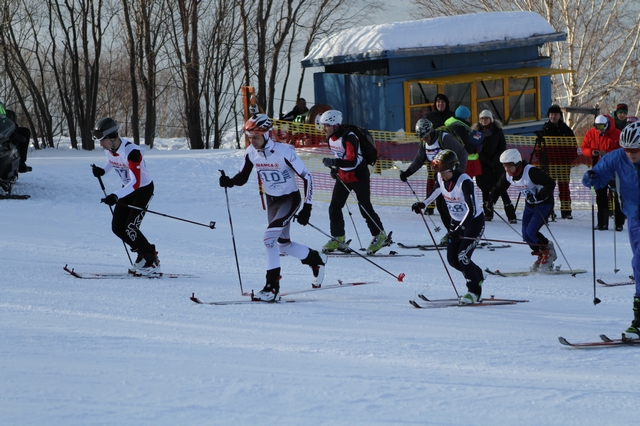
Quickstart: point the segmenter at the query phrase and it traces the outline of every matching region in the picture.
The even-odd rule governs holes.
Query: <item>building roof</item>
[[[358,62],[403,57],[453,53],[463,53],[469,51],[490,50],[528,45],[541,45],[547,42],[566,40],[566,34],[557,32],[543,17],[534,12],[487,12],[471,14],[450,16],[346,29],[321,40],[301,62],[303,67],[321,66],[341,63]]]

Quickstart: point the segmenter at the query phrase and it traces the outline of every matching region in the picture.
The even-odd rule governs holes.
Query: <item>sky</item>
[[[528,303],[506,306],[415,310],[408,302],[422,292],[430,298],[451,298],[465,291],[461,274],[445,267],[437,253],[403,249],[395,245],[383,250],[424,257],[372,258],[379,268],[360,258],[329,258],[324,284],[367,280],[371,285],[312,292],[289,297],[296,303],[218,306],[196,305],[188,299],[193,294],[204,301],[243,300],[231,235],[235,237],[243,291],[258,290],[264,285],[265,259],[262,237],[266,224],[254,175],[245,186],[230,188],[228,206],[223,189],[218,186],[219,169],[235,174],[243,163],[242,150],[189,151],[180,140],[161,140],[144,155],[157,189],[150,210],[202,223],[216,222],[215,230],[148,213],[141,229],[157,247],[164,272],[195,274],[196,278],[78,280],[62,270],[65,265],[81,272],[125,272],[129,263],[121,242],[110,232],[110,210],[98,201],[104,196],[89,166],[104,163],[104,152],[72,150],[64,139],[57,148],[29,153],[32,172],[21,175],[13,192],[32,195],[29,200],[0,200],[0,343],[0,423],[8,425],[176,424],[253,425],[399,425],[420,424],[443,425],[631,425],[637,423],[637,347],[577,351],[558,344],[558,335],[573,341],[597,340],[600,333],[617,338],[632,320],[633,286],[593,288],[591,210],[574,210],[574,219],[550,224],[562,268],[582,268],[588,273],[572,276],[488,277],[483,285],[483,297],[526,299]],[[485,238],[512,241],[510,248],[476,251],[472,259],[481,266],[504,271],[526,270],[534,260],[513,229],[497,217],[486,225]],[[375,208],[396,243],[426,244],[444,234],[433,229],[440,222],[437,214],[425,223],[405,205]],[[596,232],[596,276],[607,281],[623,281],[631,272],[631,253],[626,232]],[[311,269],[292,258],[282,257],[282,292],[310,289]],[[328,239],[318,230],[292,223],[292,240],[319,249]],[[370,237],[353,199],[349,200],[355,226],[347,217],[347,236],[358,249],[356,230],[365,247]],[[329,232],[328,204],[315,202],[310,220],[318,229]],[[112,172],[103,178],[108,192],[119,188],[119,179]],[[602,302],[594,307],[594,290]],[[407,274],[401,283],[393,276]]]

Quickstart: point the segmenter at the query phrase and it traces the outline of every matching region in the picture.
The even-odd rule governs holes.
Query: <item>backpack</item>
[[[365,163],[369,165],[374,165],[378,158],[378,153],[376,145],[374,140],[371,134],[367,129],[350,124],[344,124],[343,126],[346,130],[355,134],[359,141],[361,151]]]
[[[456,120],[448,125],[441,126],[436,130],[441,130],[439,143],[440,141],[441,143],[442,133],[446,133],[451,135],[464,147],[468,154],[479,153],[482,149],[482,143],[484,138],[484,134],[475,130],[472,130],[469,126],[462,122]]]

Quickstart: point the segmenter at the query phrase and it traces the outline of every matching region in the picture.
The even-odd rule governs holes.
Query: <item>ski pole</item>
[[[540,211],[536,205],[535,208],[538,213],[542,219],[543,222],[548,231],[552,238],[562,255],[570,270],[573,271],[557,240],[553,234],[545,218]],[[575,277],[577,273],[572,273],[571,275]]]
[[[593,304],[596,305],[602,301],[596,296],[596,266],[595,243],[595,189],[592,185],[591,190],[591,217],[592,227],[591,225],[592,231],[592,253],[593,275],[593,285],[594,297]]]
[[[349,206],[347,202],[344,203],[346,207],[355,232],[360,245],[360,250],[365,250],[365,249],[362,245],[357,228],[356,228],[352,213],[351,212]],[[336,175],[336,179],[340,180],[340,181],[348,192],[351,194],[350,190],[342,180]]]
[[[405,273],[401,273],[397,276],[387,270],[369,259],[365,256],[354,250],[349,248],[346,244],[341,242],[336,238],[328,234],[316,226],[309,222],[308,225],[319,232],[326,236],[332,240],[339,243],[342,246],[349,249],[349,252],[353,253],[367,261],[383,271],[397,279],[397,281],[402,282],[405,276]],[[296,219],[297,221],[297,214]]]
[[[375,224],[379,231],[379,232],[383,232],[383,230],[378,224],[371,216],[361,205],[359,201],[355,195],[352,196],[357,199],[356,200],[356,201],[359,207],[360,211],[365,213],[371,221],[371,222]],[[336,179],[340,181],[343,185],[350,195],[352,195],[351,191],[343,180],[337,175],[336,174]]]
[[[105,197],[107,197],[106,190],[105,186],[102,180],[101,176],[97,176],[100,185],[102,190]],[[133,265],[133,261],[132,260],[128,249],[124,241],[122,241],[125,251],[126,252],[129,259],[131,265]],[[113,207],[109,205],[109,208],[111,212],[113,218],[114,212]],[[96,164],[92,164],[92,167],[98,167],[94,165]]]
[[[233,247],[238,276],[242,296],[249,295],[249,294],[244,292],[243,289],[240,270],[238,256],[237,252],[235,239],[231,213],[227,188],[225,186],[225,192],[226,202],[228,213],[231,232]],[[224,170],[219,170],[224,177],[225,175]]]
[[[425,218],[425,215],[420,208],[420,214],[426,227],[431,238],[436,248],[436,250],[443,264],[445,270],[453,287],[457,297],[460,298],[460,296],[455,285],[452,277],[446,264],[438,246]]]
[[[523,238],[521,234],[512,226],[511,225],[505,218],[494,209],[494,214],[496,215],[505,223],[521,238]]]
[[[176,220],[185,222],[197,225],[207,227],[211,229],[215,229],[216,222],[214,221],[209,222],[209,224],[201,223],[177,217],[162,213],[154,211],[144,208],[124,203],[117,203],[120,205],[130,208],[142,211],[146,213],[149,213],[161,216]]]
[[[441,229],[435,222],[431,217],[430,215],[427,215],[431,221],[434,227],[434,231],[438,233]],[[420,198],[417,195],[415,191],[412,187],[408,180],[405,183],[408,185],[418,202],[421,202]]]

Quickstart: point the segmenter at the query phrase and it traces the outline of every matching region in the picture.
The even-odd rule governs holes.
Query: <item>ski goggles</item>
[[[606,124],[599,123],[595,123],[597,124],[594,124],[594,127],[598,130],[604,130],[606,128]]]

